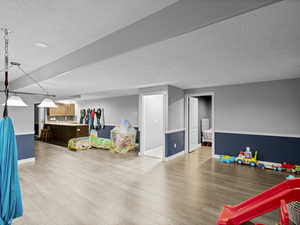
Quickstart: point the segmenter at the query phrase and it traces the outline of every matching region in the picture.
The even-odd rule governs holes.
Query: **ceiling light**
[[[22,99],[21,97],[17,96],[10,96],[7,101],[7,106],[21,107],[25,107],[28,106]],[[2,104],[4,106],[5,104],[6,103]]]
[[[43,108],[57,108],[57,106],[52,99],[46,98],[38,105],[38,107]]]
[[[38,42],[39,43],[35,43],[35,46],[42,48],[48,48],[49,46],[48,45],[44,43]]]

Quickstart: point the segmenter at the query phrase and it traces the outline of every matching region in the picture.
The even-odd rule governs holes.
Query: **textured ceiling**
[[[83,67],[41,83],[57,95],[71,95],[96,92],[99,96],[102,90],[105,95],[110,92],[114,93],[117,90],[132,90],[144,86],[163,84],[172,84],[184,88],[205,87],[209,86],[263,81],[299,77],[300,73],[300,1],[283,1],[278,3],[247,13],[184,35],[161,42],[120,55],[95,64]],[[32,85],[19,90],[28,91],[39,91]]]
[[[96,40],[137,21],[177,1],[175,0],[132,0],[128,1],[120,0],[64,0],[38,0],[34,1],[14,0],[1,0],[0,15],[0,27],[7,27],[11,30],[10,39],[10,60],[22,63],[26,71],[30,72],[63,56]],[[45,43],[50,46],[47,48],[39,48],[34,45],[38,42]],[[20,76],[20,73],[13,71],[10,78],[12,80]],[[0,54],[3,55],[3,41],[0,41]],[[0,65],[3,65],[3,57],[0,57]],[[4,78],[0,77],[0,81]]]

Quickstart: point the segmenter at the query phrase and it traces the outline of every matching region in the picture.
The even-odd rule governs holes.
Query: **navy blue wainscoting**
[[[290,137],[269,136],[259,135],[238,134],[232,133],[223,133],[215,132],[215,153],[219,155],[231,155],[235,156],[241,151],[245,150],[246,146],[250,146],[253,151],[258,151],[258,159],[263,161],[276,162],[284,162],[296,164],[300,164],[300,138]]]
[[[166,133],[165,136],[166,153],[166,157],[168,157],[173,155],[182,151],[184,151],[185,147],[185,131],[177,131],[179,132]]]
[[[34,157],[34,134],[28,134],[24,135],[16,135],[17,144],[18,148],[18,158],[19,160],[24,159],[26,159]]]
[[[109,125],[107,125],[102,129],[97,130],[98,134],[98,137],[105,138],[110,138],[111,130],[116,126]],[[134,127],[137,131],[137,135],[136,140],[137,138],[136,142],[139,143],[140,137],[140,133],[138,127]]]

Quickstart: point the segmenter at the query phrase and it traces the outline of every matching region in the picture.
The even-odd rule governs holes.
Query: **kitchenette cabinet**
[[[71,123],[63,122],[46,122],[45,125],[46,128],[50,129],[53,137],[51,142],[58,145],[67,146],[68,142],[71,138],[84,137],[88,137],[89,133],[88,126],[84,124]]]
[[[63,116],[75,116],[75,105],[73,104],[65,104],[57,103],[55,104],[59,107],[55,108],[49,108],[48,114],[50,117]]]

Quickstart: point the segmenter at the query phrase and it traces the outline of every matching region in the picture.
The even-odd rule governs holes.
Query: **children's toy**
[[[79,138],[73,138],[68,141],[68,149],[71,150],[75,151],[82,150],[86,150],[90,148],[91,148],[90,141],[89,142],[89,137],[81,137]]]
[[[292,175],[290,175],[286,177],[287,180],[294,179],[296,177]]]
[[[275,165],[275,163],[272,168],[273,168],[273,170],[279,171],[283,171],[295,173],[296,171],[296,167],[297,169],[296,165],[292,164],[282,163],[283,164],[279,164]]]
[[[296,166],[294,164],[290,164],[284,163],[282,164],[281,165],[282,170],[289,172],[293,172],[294,174]]]
[[[137,148],[136,139],[136,129],[132,126],[128,120],[122,120],[120,125],[115,127],[111,132],[112,147],[112,151],[114,151],[120,153],[125,153],[129,151],[133,150]]]
[[[96,130],[92,130],[90,133],[90,135],[89,139],[91,147],[99,149],[103,149],[110,150],[112,147],[112,143],[111,139],[104,138],[98,137],[97,131]]]
[[[287,180],[271,188],[260,194],[237,205],[233,206],[226,205],[221,212],[219,217],[217,221],[217,225],[240,225],[257,217],[261,216],[274,210],[280,207],[281,225],[289,225],[289,216],[287,208],[288,203],[296,201],[300,201],[300,178],[293,179]]]
[[[295,169],[295,173],[298,174],[300,174],[300,165],[296,165]]]
[[[257,167],[264,169],[274,169],[274,167],[281,167],[281,164],[279,163],[268,162],[262,161],[257,161]]]
[[[219,161],[225,163],[234,163],[236,159],[235,158],[235,157],[227,155],[224,155],[220,156],[220,157]]]
[[[252,153],[253,152],[251,152],[249,147],[247,147],[245,152],[240,152],[237,158],[236,157],[236,162],[239,164],[244,164],[249,165],[253,167],[255,167],[257,163],[257,156],[258,152],[256,151],[254,155],[254,157]]]

